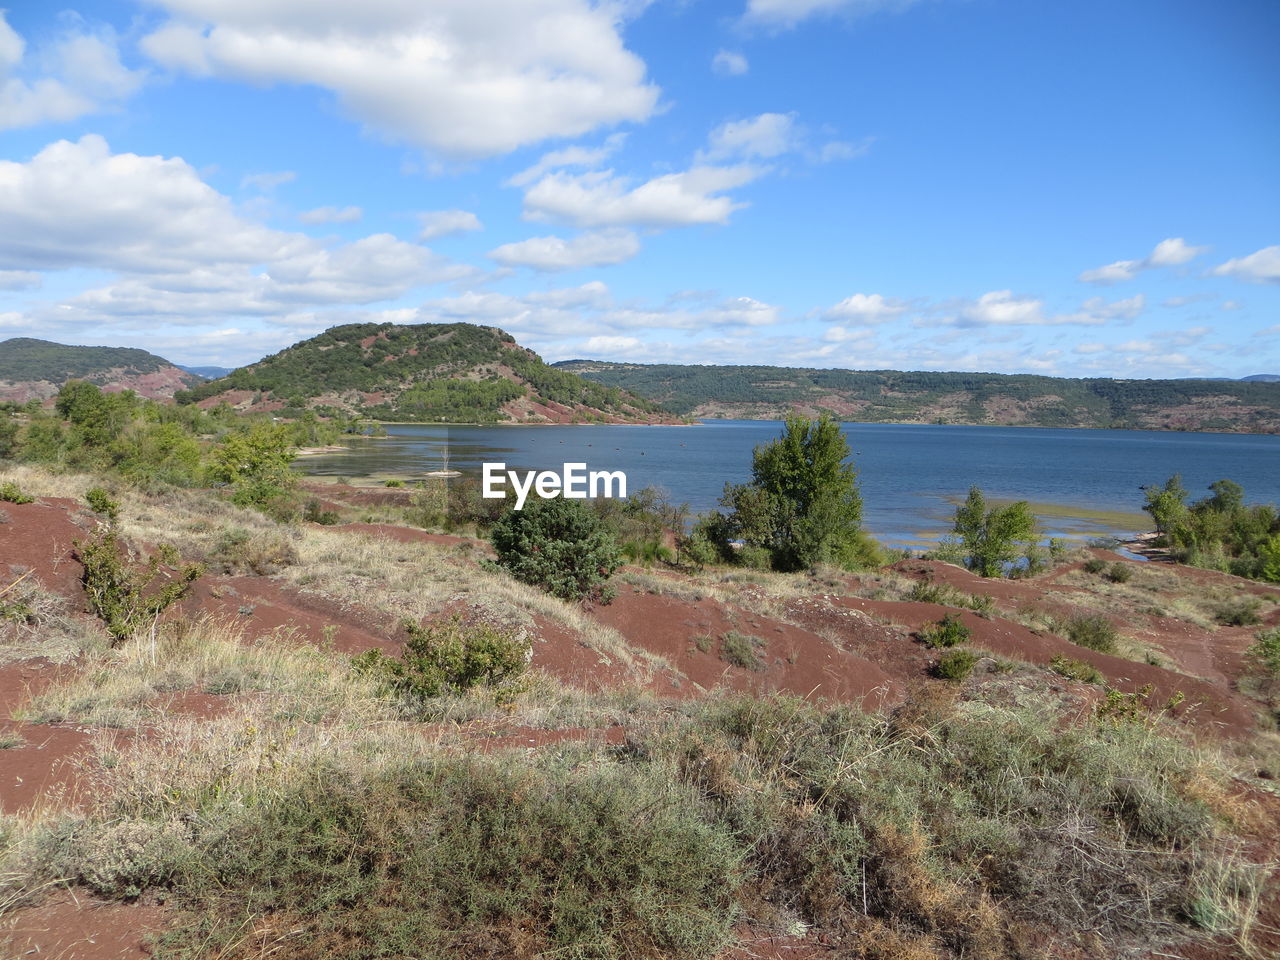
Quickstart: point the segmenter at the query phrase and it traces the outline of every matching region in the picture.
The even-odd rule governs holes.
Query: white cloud
[[[894,298],[886,298],[879,294],[869,294],[856,293],[827,309],[822,315],[824,319],[831,321],[856,322],[863,324],[873,324],[880,323],[902,314],[909,308],[907,304]]]
[[[561,220],[580,227],[631,226],[666,227],[726,223],[732,213],[746,205],[724,196],[724,192],[751,182],[763,172],[760,168],[746,164],[730,166],[696,166],[685,172],[662,175],[633,187],[631,179],[616,175],[610,170],[571,174],[560,172],[549,174],[530,187],[524,196],[525,217],[531,220]]]
[[[546,153],[533,165],[507,179],[503,185],[516,187],[527,186],[552,170],[573,167],[592,169],[598,168],[615,152],[622,146],[626,139],[626,133],[615,133],[606,139],[600,147],[571,146],[566,148]]]
[[[1212,272],[1216,275],[1227,276],[1258,283],[1280,283],[1280,245],[1263,248],[1247,256],[1229,260],[1215,268]]]
[[[265,193],[270,193],[280,186],[295,181],[297,176],[294,171],[278,171],[249,174],[242,177],[240,185],[242,189],[246,188]]]
[[[1043,300],[1025,296],[1015,296],[1010,290],[990,291],[975,300],[963,302],[956,313],[937,320],[917,320],[917,326],[996,327],[1081,325],[1086,326],[1100,326],[1114,320],[1128,320],[1137,317],[1145,308],[1145,295],[1139,294],[1133,297],[1108,303],[1101,296],[1087,299],[1075,312],[1046,315]]]
[[[831,343],[844,343],[870,340],[875,338],[875,331],[865,327],[857,328],[850,328],[840,325],[833,325],[824,333],[822,340]]]
[[[199,324],[215,317],[280,314],[307,304],[369,303],[397,297],[414,287],[472,276],[477,271],[448,261],[422,246],[379,233],[347,244],[329,245],[304,234],[271,229],[239,215],[227,197],[210,188],[182,159],[112,153],[103,138],[91,134],[76,142],[60,141],[46,147],[28,162],[0,161],[0,258],[0,266],[7,274],[77,268],[111,270],[121,275],[117,280],[36,311],[47,322],[79,322],[164,316],[174,323]]]
[[[592,336],[583,345],[583,351],[587,354],[609,358],[616,357],[628,357],[645,354],[647,349],[645,343],[638,338],[629,336]]]
[[[1108,285],[1133,279],[1138,273],[1149,269],[1182,265],[1207,251],[1209,247],[1196,247],[1188,245],[1182,238],[1169,238],[1159,242],[1148,256],[1139,260],[1122,260],[1094,269],[1084,271],[1078,276],[1081,281],[1095,284]]]
[[[4,11],[0,9],[0,130],[71,121],[86,115],[116,108],[135,93],[146,80],[146,71],[128,69],[120,61],[118,42],[113,32],[106,28],[85,32],[68,32],[32,59],[47,72],[29,80],[17,75],[27,60],[25,42],[7,22]]]
[[[810,17],[840,14],[855,16],[882,11],[895,12],[911,7],[917,0],[748,0],[745,18],[748,22],[757,22],[765,25],[790,27]]]
[[[798,146],[798,136],[793,114],[764,113],[750,119],[726,122],[713,130],[709,136],[709,145],[702,157],[711,160],[721,160],[732,157],[747,159],[770,159],[792,151]]]
[[[576,0],[395,0],[317,5],[309,0],[155,0],[174,14],[174,19],[142,40],[143,49],[161,64],[199,76],[212,75],[259,83],[311,84],[333,92],[344,110],[378,134],[452,157],[480,157],[505,153],[549,138],[579,136],[604,126],[647,120],[656,108],[659,90],[645,80],[645,62],[624,47],[618,21],[628,12],[624,6]]]
[[[359,221],[363,215],[362,207],[352,205],[344,207],[326,206],[319,207],[299,214],[298,219],[302,222],[309,224],[350,223]]]
[[[634,257],[640,250],[639,240],[631,231],[616,228],[581,234],[568,240],[555,236],[535,237],[523,241],[505,244],[489,252],[488,257],[506,266],[525,266],[542,271],[553,271],[618,264]]]
[[[419,239],[429,241],[440,237],[467,232],[475,232],[483,229],[482,223],[474,213],[457,209],[424,212],[419,214],[421,228]]]
[[[715,54],[712,61],[712,71],[721,76],[740,76],[746,74],[750,67],[747,59],[742,53],[722,49]]]

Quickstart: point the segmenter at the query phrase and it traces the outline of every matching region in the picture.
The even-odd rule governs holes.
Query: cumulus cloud
[[[944,316],[940,320],[924,319],[917,321],[918,326],[993,327],[1045,326],[1063,326],[1067,325],[1100,326],[1115,320],[1128,320],[1137,317],[1145,308],[1145,295],[1139,294],[1133,297],[1108,303],[1102,297],[1094,297],[1085,301],[1078,310],[1057,314],[1045,314],[1043,301],[1032,297],[1015,295],[1009,290],[987,292],[975,300],[963,301],[955,313]]]
[[[721,76],[740,76],[746,74],[750,67],[747,59],[742,53],[722,49],[715,54],[712,61],[712,71]]]
[[[703,156],[711,161],[734,157],[749,159],[771,159],[794,150],[798,144],[794,114],[765,113],[745,120],[727,122],[714,129],[709,136],[709,145]]]
[[[1145,270],[1163,267],[1180,266],[1207,251],[1209,247],[1197,247],[1189,245],[1181,238],[1168,238],[1160,242],[1147,257],[1137,260],[1122,260],[1097,268],[1084,271],[1079,275],[1079,279],[1084,282],[1107,285],[1130,280]]]
[[[112,153],[105,139],[91,134],[77,142],[61,141],[47,146],[28,162],[0,161],[0,220],[8,227],[0,233],[0,265],[11,274],[77,268],[110,270],[120,274],[118,279],[47,308],[41,318],[69,322],[122,318],[167,317],[176,323],[201,323],[213,316],[278,314],[309,304],[369,303],[399,296],[414,287],[471,276],[475,269],[454,264],[422,246],[379,233],[347,244],[329,245],[302,233],[275,230],[241,216],[227,197],[212,189],[183,159]]]
[[[319,207],[299,214],[297,219],[308,224],[349,223],[358,222],[364,214],[361,207],[352,205],[344,207],[326,206]]]
[[[567,240],[557,236],[534,237],[523,241],[504,244],[489,252],[488,257],[505,266],[525,266],[541,271],[555,271],[618,264],[634,257],[640,251],[640,243],[633,232],[622,229],[609,229],[584,233]]]
[[[421,225],[419,240],[428,241],[441,237],[466,232],[475,232],[483,229],[482,223],[474,213],[458,209],[431,211],[418,214]]]
[[[128,69],[121,63],[117,38],[109,28],[68,32],[33,57],[28,57],[25,40],[7,23],[4,10],[0,10],[0,129],[12,129],[48,123],[67,122],[86,115],[116,108],[135,93],[145,83],[146,71]],[[26,62],[34,62],[43,68],[39,75],[21,77]]]
[[[1258,283],[1280,283],[1280,245],[1263,248],[1247,256],[1229,260],[1215,268],[1212,272],[1216,275],[1227,276]]]
[[[853,322],[864,324],[877,324],[901,315],[908,309],[908,305],[902,301],[895,298],[886,298],[879,294],[869,294],[856,293],[834,305],[823,312],[822,318],[830,321]]]
[[[625,6],[576,0],[443,0],[429,4],[399,0],[324,4],[321,17],[313,0],[155,0],[174,17],[141,41],[143,49],[160,64],[198,76],[216,76],[260,83],[310,84],[332,92],[343,109],[373,132],[450,157],[471,158],[502,154],[550,138],[579,136],[604,126],[647,120],[656,109],[659,89],[646,81],[644,61],[625,48],[619,29]]]
[[[757,167],[743,164],[730,166],[698,166],[684,172],[662,175],[634,186],[631,178],[615,175],[612,170],[592,171],[581,174],[553,173],[541,179],[526,192],[524,199],[525,218],[532,220],[561,220],[580,227],[631,226],[666,227],[726,223],[732,213],[746,205],[723,194],[727,191],[754,181],[763,172]]]

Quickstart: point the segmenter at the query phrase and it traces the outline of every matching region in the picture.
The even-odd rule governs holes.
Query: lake
[[[989,499],[1024,499],[1033,502],[1049,534],[1077,538],[1147,529],[1141,485],[1161,483],[1178,472],[1195,499],[1207,494],[1207,484],[1225,477],[1242,484],[1250,502],[1280,502],[1280,436],[1136,431],[844,423],[859,474],[867,530],[888,545],[917,545],[932,542],[948,530],[955,506],[972,484],[981,487]],[[585,462],[590,470],[624,470],[631,491],[647,486],[662,487],[676,503],[687,501],[695,512],[713,508],[726,482],[742,482],[749,477],[753,447],[777,437],[783,425],[774,421],[715,421],[692,426],[475,426],[387,425],[388,439],[351,438],[348,451],[300,458],[296,465],[307,475],[377,481],[393,477],[415,479],[428,471],[447,467],[478,477],[484,461],[503,461],[509,469],[560,471],[564,462]]]

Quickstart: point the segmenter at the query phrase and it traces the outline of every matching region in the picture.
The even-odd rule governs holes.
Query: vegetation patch
[[[736,631],[728,631],[721,637],[720,657],[731,665],[754,671],[762,671],[767,667],[762,656],[766,649],[766,642],[761,638],[753,635],[743,634]]]
[[[967,643],[971,638],[972,632],[956,615],[948,614],[942,619],[921,629],[918,634],[920,641],[932,648],[948,648]]]

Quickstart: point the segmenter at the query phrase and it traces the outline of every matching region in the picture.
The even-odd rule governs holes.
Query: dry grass
[[[0,615],[0,665],[26,659],[44,658],[56,663],[65,663],[84,653],[101,651],[109,646],[109,639],[100,624],[90,618],[76,614],[66,599],[46,589],[30,571],[19,572],[7,564],[6,568],[13,578],[0,587],[0,600],[5,615]]]

